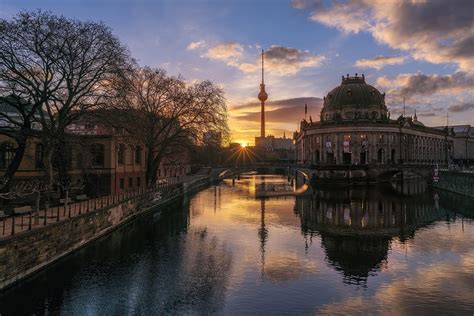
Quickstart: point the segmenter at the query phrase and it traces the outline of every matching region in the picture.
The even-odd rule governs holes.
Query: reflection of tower
[[[264,273],[265,257],[265,244],[268,239],[268,231],[265,225],[265,201],[262,197],[261,202],[261,225],[258,231],[258,233],[260,241],[261,257],[262,271],[262,277]]]
[[[265,136],[265,102],[268,98],[268,94],[265,92],[264,75],[264,52],[262,49],[262,81],[260,85],[260,91],[258,95],[258,98],[261,102],[261,135],[260,135],[263,139]]]

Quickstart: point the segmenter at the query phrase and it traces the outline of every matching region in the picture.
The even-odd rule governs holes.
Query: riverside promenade
[[[40,210],[23,215],[8,216],[2,219],[0,241],[0,291],[9,287],[80,248],[146,213],[154,210],[158,207],[189,192],[203,188],[211,183],[212,175],[195,175],[185,177],[171,183],[145,188],[141,188],[132,191],[80,201]]]
[[[171,180],[167,183],[147,188],[144,187],[115,194],[97,197],[92,197],[77,201],[68,201],[51,207],[34,210],[30,207],[30,211],[19,213],[14,213],[8,216],[4,215],[0,217],[0,240],[32,230],[67,220],[87,213],[92,212],[121,203],[128,200],[153,192],[157,192],[157,196],[155,202],[159,202],[159,194],[166,192],[171,188],[202,179],[202,175],[183,176],[179,180],[175,179]]]

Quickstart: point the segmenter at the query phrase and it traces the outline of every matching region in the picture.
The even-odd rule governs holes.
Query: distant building
[[[260,148],[264,148],[269,151],[280,150],[294,150],[294,144],[292,139],[290,138],[286,138],[285,134],[282,138],[277,138],[271,135],[270,135],[263,138],[261,137],[255,137],[255,141],[256,147]]]
[[[452,157],[454,162],[460,164],[467,164],[474,165],[474,128],[470,125],[456,125],[448,127],[449,131],[453,140],[453,148]],[[433,127],[440,130],[446,130],[446,126]]]

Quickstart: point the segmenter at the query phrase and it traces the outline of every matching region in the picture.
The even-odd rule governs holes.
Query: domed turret
[[[329,92],[324,99],[324,105],[321,111],[321,121],[324,122],[350,121],[359,120],[384,121],[388,120],[387,109],[385,103],[385,94],[380,93],[376,88],[366,83],[364,75],[358,77],[356,73],[354,77],[342,76],[342,81],[340,85]]]

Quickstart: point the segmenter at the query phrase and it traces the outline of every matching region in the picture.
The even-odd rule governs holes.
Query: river
[[[294,189],[284,176],[247,174],[234,183],[228,180],[171,204],[162,210],[151,213],[99,240],[0,295],[0,315],[53,313],[85,315],[218,314],[439,314],[473,315],[474,308],[474,202],[446,192],[427,190],[422,194],[400,195],[388,187],[316,188],[294,194]]]

